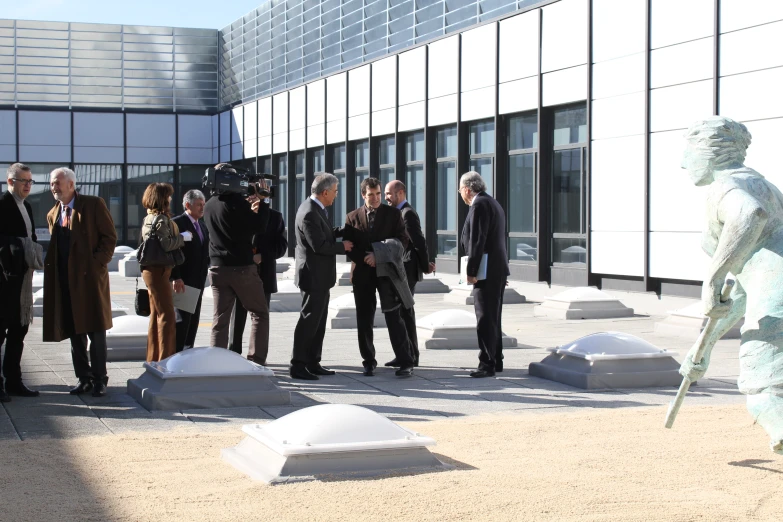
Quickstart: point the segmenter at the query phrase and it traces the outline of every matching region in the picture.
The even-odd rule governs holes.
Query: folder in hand
[[[477,280],[485,280],[487,276],[487,270],[488,254],[484,253],[482,257],[476,276]],[[461,279],[467,282],[467,272],[468,256],[463,256],[461,259]]]

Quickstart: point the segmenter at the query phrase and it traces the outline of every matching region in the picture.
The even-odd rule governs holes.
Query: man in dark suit
[[[10,395],[30,397],[38,396],[39,392],[28,388],[22,383],[21,361],[24,345],[24,340],[30,324],[23,324],[21,310],[21,297],[25,273],[29,268],[24,261],[24,252],[17,252],[18,273],[14,274],[3,264],[3,273],[0,273],[0,310],[0,346],[5,339],[5,350],[2,369],[6,382],[3,388],[3,377],[0,375],[0,402],[7,402],[11,400]],[[0,238],[15,240],[19,238],[28,238],[37,243],[31,205],[25,200],[30,193],[34,182],[30,167],[20,163],[15,163],[8,168],[7,173],[8,190],[0,200]]]
[[[400,368],[395,374],[401,377],[411,376],[414,365],[413,352],[401,311],[404,307],[390,278],[377,276],[373,243],[379,242],[392,238],[398,239],[407,250],[409,240],[400,210],[387,205],[381,205],[381,184],[377,178],[367,178],[361,182],[360,188],[365,204],[346,215],[346,225],[356,229],[357,239],[356,248],[347,255],[353,263],[352,281],[356,310],[359,346],[363,362],[365,376],[373,376],[376,366],[373,326],[377,303],[376,298],[376,289],[379,295],[396,361]]]
[[[462,230],[461,243],[467,257],[467,282],[473,285],[474,306],[477,319],[477,334],[480,352],[478,369],[470,374],[471,378],[490,377],[503,369],[501,317],[504,291],[509,272],[508,259],[506,244],[506,216],[500,204],[486,192],[486,184],[477,172],[472,171],[463,175],[460,180],[459,192],[463,200],[470,208]],[[486,279],[478,279],[480,265],[485,254],[487,254]]]
[[[422,231],[419,216],[407,200],[406,189],[405,185],[399,180],[393,180],[385,186],[385,198],[388,204],[400,210],[402,214],[403,221],[410,240],[404,256],[404,263],[408,284],[412,295],[414,295],[417,282],[421,281],[424,275],[434,272],[436,268],[435,263],[429,262],[429,256],[425,238]],[[414,308],[407,309],[403,308],[401,312],[412,347],[414,366],[419,366],[419,353]],[[394,367],[400,366],[395,358],[384,365]]]
[[[259,275],[262,280],[267,307],[271,306],[271,295],[277,292],[276,260],[285,255],[288,245],[283,216],[279,211],[269,208],[269,220],[265,231],[257,233],[254,237],[254,261],[257,265]],[[242,354],[242,338],[247,315],[247,311],[237,298],[230,327],[230,340],[229,349],[238,353]]]
[[[323,368],[320,364],[323,340],[325,332],[330,289],[336,284],[336,255],[352,251],[353,243],[347,240],[340,242],[336,241],[338,231],[332,227],[325,207],[332,205],[338,191],[338,177],[325,172],[314,179],[311,189],[311,196],[301,204],[296,214],[295,233],[297,242],[295,252],[295,283],[302,293],[302,309],[294,334],[293,351],[289,375],[294,379],[317,380],[319,375],[333,375],[334,371]]]
[[[199,322],[202,303],[203,291],[209,266],[209,236],[206,226],[198,221],[204,216],[205,196],[200,190],[190,190],[183,196],[183,205],[186,211],[173,219],[181,232],[188,231],[192,232],[192,240],[186,242],[182,248],[185,259],[184,264],[173,267],[170,278],[174,284],[175,291],[179,292],[183,291],[185,285],[200,289],[199,297],[193,314],[183,310],[179,310],[181,321],[176,323],[176,351],[181,352],[185,347],[190,348],[194,345]]]

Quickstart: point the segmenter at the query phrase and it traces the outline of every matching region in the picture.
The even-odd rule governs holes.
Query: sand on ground
[[[451,471],[358,480],[317,481],[271,486],[254,481],[220,460],[220,449],[236,445],[244,436],[238,427],[207,431],[181,430],[83,438],[0,442],[0,520],[117,520],[150,521],[189,520],[352,521],[459,521],[463,520],[522,521],[600,521],[783,520],[783,458],[770,452],[766,436],[741,406],[684,407],[673,430],[663,429],[664,407],[492,415],[403,424],[438,440],[434,452],[444,461],[457,467]]]

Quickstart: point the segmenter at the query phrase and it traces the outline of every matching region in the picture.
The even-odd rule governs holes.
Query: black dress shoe
[[[92,395],[94,397],[102,397],[106,395],[107,389],[106,385],[102,382],[97,382],[93,384],[93,388]]]
[[[314,375],[328,376],[337,374],[336,372],[323,367],[319,365],[307,368],[307,371]]]
[[[71,389],[69,393],[73,395],[79,395],[83,393],[90,393],[93,389],[93,384],[89,381],[80,381],[77,386]]]
[[[418,367],[419,365],[419,358],[418,356],[414,358],[413,363],[414,367]]]
[[[291,367],[289,371],[290,377],[294,379],[309,380],[319,380],[318,376],[312,373],[305,368],[297,368]]]
[[[385,363],[384,366],[389,367],[399,367],[400,365],[397,360],[396,358],[393,359]]]
[[[12,400],[10,396],[1,388],[0,389],[0,402],[9,402]]]
[[[407,367],[402,367],[398,370],[395,373],[396,376],[401,377],[408,377],[412,376],[413,370],[413,366],[405,366]]]
[[[470,373],[470,377],[474,378],[478,378],[491,377],[495,376],[495,370],[479,369],[475,371]]]
[[[40,394],[40,392],[36,390],[32,390],[28,388],[23,384],[20,384],[10,387],[6,384],[6,393],[11,396],[30,397],[38,397]]]
[[[502,359],[501,361],[497,361],[495,365],[495,372],[499,373],[503,372],[504,365]]]
[[[374,373],[375,367],[373,366],[365,366],[364,369],[363,375],[366,376],[373,376],[376,374]]]

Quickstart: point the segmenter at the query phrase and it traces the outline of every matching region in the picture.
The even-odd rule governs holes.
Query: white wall
[[[272,153],[272,98],[268,97],[258,101],[258,117],[259,155],[268,155]]]
[[[302,86],[290,91],[289,106],[289,148],[292,150],[302,150],[306,148],[305,138],[306,126],[306,86]]]
[[[319,147],[324,145],[325,131],[325,119],[326,115],[325,100],[326,80],[320,80],[307,85],[307,147]]]
[[[349,71],[348,76],[348,140],[354,140],[365,139],[369,137],[370,133],[370,117],[371,65],[366,65]]]
[[[427,45],[399,54],[399,70],[398,87],[399,91],[398,128],[399,132],[419,129],[425,127],[425,101],[427,73],[426,69],[427,59]]]
[[[67,112],[27,111],[19,111],[19,161],[26,162],[71,162],[71,114]]]
[[[327,144],[342,142],[346,141],[346,128],[347,106],[346,98],[347,90],[347,73],[342,73],[328,77],[326,87],[327,104],[326,108],[327,120]]]
[[[432,43],[428,45],[428,96],[429,100],[428,107],[428,122],[430,126],[435,126],[457,122],[458,108],[459,52],[459,34]]]
[[[81,113],[75,112],[73,116],[74,134],[74,163],[124,163],[124,136],[123,115],[119,113]],[[210,148],[211,146],[211,133],[210,135]]]
[[[272,144],[274,154],[288,152],[288,102],[289,92],[284,92],[274,96],[272,107],[273,109],[273,121],[272,125],[273,131],[273,137]]]
[[[243,154],[245,158],[255,158],[258,152],[258,101],[244,105],[243,122],[244,124],[242,138]]]
[[[585,64],[587,60],[587,10],[588,2],[584,0],[562,0],[542,8],[541,67],[543,73]]]
[[[193,115],[178,115],[179,163],[184,165],[193,164],[213,164],[212,157],[212,151],[215,144],[213,140],[213,131],[212,127],[214,118],[211,116]]]
[[[385,135],[394,133],[396,128],[397,80],[397,55],[371,63],[372,71],[372,85],[371,89],[372,95],[372,119],[371,126],[373,136]]]
[[[244,106],[239,106],[231,109],[230,131],[231,139],[231,160],[240,160],[244,158],[243,145],[244,123]]]
[[[12,162],[16,161],[16,116],[14,111],[0,111],[0,161],[7,162]]]
[[[492,117],[495,113],[497,45],[497,29],[498,25],[493,23],[470,30],[462,33],[461,80],[461,121],[468,121]]]
[[[127,151],[127,163],[162,165],[173,165],[176,161],[176,155],[175,114],[126,114]]]

